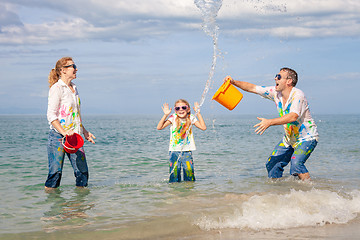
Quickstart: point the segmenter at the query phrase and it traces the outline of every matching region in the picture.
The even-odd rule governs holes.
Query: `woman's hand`
[[[66,129],[65,134],[64,136],[68,136],[66,135],[71,136],[74,134],[74,131],[72,130],[67,130]]]
[[[92,133],[87,131],[84,129],[83,130],[85,139],[90,142],[94,144],[95,144],[94,138],[95,140],[96,138]]]

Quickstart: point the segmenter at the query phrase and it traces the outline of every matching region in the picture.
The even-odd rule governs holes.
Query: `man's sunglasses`
[[[75,69],[77,69],[77,66],[74,64],[69,64],[71,65],[63,66],[64,68],[73,67]]]
[[[276,74],[275,77],[275,79],[280,80],[282,79],[280,78],[282,78],[280,74]],[[291,77],[287,77],[286,79],[291,79]]]
[[[175,107],[175,111],[179,111],[180,109],[185,110],[189,107],[185,105],[180,107]]]

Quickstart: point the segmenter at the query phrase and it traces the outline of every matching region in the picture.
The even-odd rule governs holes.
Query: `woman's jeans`
[[[81,187],[86,187],[88,184],[88,168],[86,160],[85,153],[83,147],[79,149],[76,153],[70,154],[65,152],[62,143],[62,137],[64,136],[52,129],[49,133],[47,150],[48,152],[48,156],[49,172],[48,177],[45,183],[45,187],[55,188],[59,187],[61,179],[64,161],[65,155],[67,155],[73,168],[76,181],[76,186]]]

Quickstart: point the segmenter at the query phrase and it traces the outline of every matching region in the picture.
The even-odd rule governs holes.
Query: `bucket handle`
[[[65,146],[64,141],[66,137],[63,137],[62,139],[62,143],[63,147],[69,150],[73,150],[72,151],[76,149],[74,148],[72,148]]]
[[[226,82],[224,82],[221,88],[221,91],[219,92],[223,93],[229,88],[231,84],[230,81],[231,78],[228,78]]]

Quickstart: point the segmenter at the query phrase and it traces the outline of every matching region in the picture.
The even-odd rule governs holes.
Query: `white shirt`
[[[52,126],[51,122],[58,119],[60,123],[64,130],[72,130],[78,134],[82,134],[82,126],[80,112],[80,100],[76,85],[72,82],[71,84],[75,92],[72,92],[70,88],[59,78],[59,81],[52,86],[49,91],[48,101],[47,118],[50,125],[50,129],[56,129]]]
[[[195,116],[191,114],[190,117],[191,124],[185,133],[181,134],[181,130],[184,125],[185,125],[186,121],[187,120],[184,120],[180,119],[180,125],[181,125],[180,129],[176,126],[176,122],[177,114],[172,114],[168,119],[172,124],[170,128],[170,138],[169,151],[191,151],[196,150],[196,148],[192,129],[192,125],[196,122],[198,121]]]
[[[292,112],[298,114],[298,119],[292,123],[284,124],[285,135],[284,136],[283,141],[285,144],[294,146],[298,143],[315,139],[318,140],[318,136],[317,127],[314,121],[311,116],[308,103],[306,98],[303,92],[299,89],[293,87],[288,99],[286,103],[283,103],[283,100],[281,92],[277,92],[274,87],[265,87],[257,86],[256,89],[257,93],[263,97],[274,101],[277,107],[280,117],[284,115]]]

